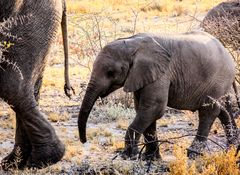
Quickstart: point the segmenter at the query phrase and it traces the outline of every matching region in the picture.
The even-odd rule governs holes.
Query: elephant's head
[[[124,91],[129,92],[137,91],[139,89],[161,77],[166,71],[170,61],[170,55],[167,49],[166,50],[167,43],[147,34],[139,34],[132,37],[128,38],[119,39],[112,42],[105,46],[100,52],[95,61],[93,66],[93,70],[91,76],[82,104],[79,115],[78,121],[78,125],[79,129],[80,139],[82,143],[86,142],[86,123],[90,112],[96,100],[100,97],[104,97],[119,88],[124,87]]]

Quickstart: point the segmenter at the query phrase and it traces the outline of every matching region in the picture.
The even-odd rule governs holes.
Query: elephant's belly
[[[187,100],[181,99],[175,98],[177,99],[172,100],[174,99],[172,99],[168,101],[168,105],[166,106],[170,106],[169,107],[181,110],[186,110],[195,111],[199,109],[202,105],[202,103],[198,102],[199,103],[195,102],[188,102]]]
[[[199,109],[202,105],[207,97],[207,94],[203,94],[195,92],[193,92],[190,90],[186,91],[182,91],[181,89],[176,90],[178,91],[173,91],[170,89],[169,91],[168,106],[177,109],[184,110],[188,110],[195,111]]]

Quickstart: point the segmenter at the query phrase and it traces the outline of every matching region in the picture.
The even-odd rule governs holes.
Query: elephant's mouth
[[[122,85],[112,85],[114,86],[110,86],[110,88],[99,96],[102,98],[104,98],[114,91],[122,87]]]

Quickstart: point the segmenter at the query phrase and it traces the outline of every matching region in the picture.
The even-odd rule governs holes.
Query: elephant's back
[[[192,45],[194,50],[192,50],[196,52],[200,51],[198,58],[199,56],[201,62],[205,62],[208,63],[204,66],[208,65],[214,67],[215,73],[220,73],[218,72],[226,71],[226,73],[235,74],[235,65],[234,60],[230,53],[228,51],[218,39],[208,33],[200,31],[197,31],[190,34],[192,42],[190,40],[189,46],[190,45]],[[193,44],[191,43],[196,42]]]
[[[180,108],[195,110],[201,106],[209,95],[214,98],[219,98],[229,91],[233,82],[235,74],[235,65],[233,59],[226,49],[222,45],[219,41],[212,36],[206,33],[202,32],[193,33],[189,33],[178,38],[175,44],[175,48],[178,48],[174,55],[175,58],[172,59],[172,63],[170,67],[170,77],[171,81],[170,94],[170,106],[175,104],[174,100],[179,99]]]
[[[16,64],[20,69],[25,79],[36,79],[39,74],[43,71],[45,63],[45,58],[48,52],[51,43],[56,34],[57,28],[59,24],[61,19],[61,15],[57,7],[61,0],[21,0],[14,0],[16,1],[14,9],[10,16],[9,28],[4,33],[0,34],[4,41],[9,44],[8,52],[4,52],[5,58]],[[15,71],[6,66],[4,62],[0,65],[8,71]]]
[[[212,66],[213,72],[213,74],[219,71],[220,69],[223,70],[223,69],[230,72],[234,72],[234,69],[235,65],[234,60],[227,50],[220,41],[213,36],[205,32],[199,31],[193,31],[180,35],[180,39],[177,39],[174,45],[175,48],[179,48],[177,50],[172,52],[175,53],[175,59],[183,62],[186,61],[188,62],[191,61],[197,65],[195,66],[203,67]]]

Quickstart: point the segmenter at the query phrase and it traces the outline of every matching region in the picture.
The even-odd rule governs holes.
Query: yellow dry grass
[[[72,13],[80,13],[82,14],[97,13],[102,11],[108,9],[112,11],[126,11],[128,7],[129,8],[131,9],[132,8],[137,10],[141,10],[146,12],[153,11],[153,13],[157,14],[157,15],[161,14],[165,14],[174,13],[181,15],[185,11],[192,12],[196,10],[203,12],[207,11],[209,8],[223,1],[219,0],[204,0],[200,1],[196,0],[167,0],[165,1],[153,0],[152,1],[146,0],[94,0],[88,1],[90,0],[67,0],[68,4],[67,7],[69,12]],[[197,7],[199,9],[196,9],[196,5]]]
[[[125,37],[140,32],[151,32],[158,33],[162,32],[169,33],[177,33],[191,30],[194,23],[192,16],[196,14],[202,14],[223,0],[166,0],[166,1],[152,0],[67,0],[68,16],[69,22],[68,26],[69,32],[70,63],[70,76],[75,88],[77,92],[76,97],[82,91],[80,83],[87,82],[91,71],[92,64],[96,55],[100,49],[100,43],[103,45],[119,37]],[[239,170],[236,166],[235,162],[237,159],[234,154],[236,150],[232,149],[226,153],[217,153],[213,155],[206,155],[201,159],[189,163],[185,150],[191,141],[187,139],[183,139],[177,146],[167,145],[161,146],[161,153],[164,154],[164,150],[169,149],[174,150],[175,161],[170,163],[171,174],[177,175],[191,175],[200,174],[204,175],[211,174],[240,174]],[[41,91],[45,96],[40,99],[40,106],[54,108],[48,115],[48,119],[52,122],[66,121],[70,119],[70,114],[66,113],[60,114],[55,109],[56,106],[61,107],[65,105],[81,105],[81,99],[76,102],[63,99],[55,96],[57,94],[63,95],[63,87],[64,83],[62,41],[60,32],[51,49],[47,66],[44,73],[43,87]],[[103,128],[88,128],[87,132],[87,136],[91,145],[89,148],[92,154],[97,153],[102,156],[97,157],[103,159],[105,154],[124,147],[124,136],[120,137],[116,136],[110,131],[107,125]],[[79,165],[83,158],[84,151],[83,146],[79,143],[77,125],[74,131],[69,131],[67,127],[63,126],[56,126],[58,134],[64,142],[66,146],[66,153],[63,160],[68,162]],[[126,115],[120,107],[108,108],[107,114],[118,119],[115,124],[119,130],[126,130],[130,121],[126,119]],[[15,126],[14,114],[8,110],[9,117],[4,121],[0,120],[0,128],[7,128],[12,130]],[[132,171],[133,165],[120,160],[120,163],[114,164],[115,168],[126,174]],[[41,174],[59,174],[61,169],[61,162],[45,170],[36,171]],[[166,133],[158,133],[160,139],[167,139],[171,137],[180,136],[180,134],[175,132],[170,131]],[[159,121],[157,125],[162,126],[172,124],[176,118],[165,118]],[[100,136],[106,139],[106,146],[103,150],[98,139]],[[1,140],[9,139],[9,133],[4,133],[0,135]],[[184,120],[188,120],[192,121],[192,113],[189,112]],[[213,130],[218,130],[221,126],[217,124],[213,126]],[[1,156],[6,154],[5,148],[0,151]],[[31,174],[32,172],[24,171],[23,174]],[[5,113],[1,113],[0,116],[5,116]],[[13,138],[14,131],[10,135]],[[239,127],[240,118],[237,122]],[[89,157],[93,159],[95,155]]]
[[[175,155],[176,159],[170,163],[170,174],[173,175],[197,175],[195,174],[204,175],[225,175],[229,174],[234,175],[238,175],[240,174],[240,170],[236,163],[236,162],[239,158],[239,156],[240,155],[236,156],[236,149],[232,148],[227,152],[221,152],[210,154],[206,154],[202,157],[190,162],[189,162],[187,157],[186,154],[186,149],[181,147],[175,146],[174,145],[174,150],[173,154]]]

